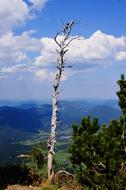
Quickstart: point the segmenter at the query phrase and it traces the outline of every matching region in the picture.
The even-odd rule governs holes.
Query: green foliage
[[[75,171],[76,176],[78,181],[83,184],[89,186],[93,183],[91,178],[94,178],[94,174],[93,167],[94,162],[96,162],[97,158],[96,150],[97,146],[97,133],[99,129],[98,119],[94,119],[92,122],[89,117],[87,117],[83,118],[80,128],[79,126],[73,125],[73,142],[70,147],[69,151],[71,154],[71,155],[70,159],[72,164]]]
[[[122,151],[123,157],[125,157],[126,159],[126,80],[124,75],[121,75],[121,79],[119,81],[118,79],[118,84],[120,88],[120,91],[117,92],[117,94],[119,98],[119,104],[122,111],[122,115],[120,119],[120,121],[122,128],[122,136],[123,146]],[[125,162],[125,166],[126,168],[126,164]]]
[[[36,145],[35,148],[34,146],[30,153],[29,162],[27,164],[31,171],[31,176],[32,174],[34,178],[34,175],[37,175],[40,180],[47,177],[47,173],[46,162],[47,158],[46,160],[47,155],[46,150],[45,152],[44,148],[42,144],[38,144],[40,145]]]
[[[43,148],[42,149],[41,144],[39,147],[35,148],[33,148],[30,154],[31,159],[34,165],[34,166],[36,169],[39,168],[43,167],[43,166],[45,162],[45,152]]]
[[[119,97],[119,105],[123,113],[123,115],[126,115],[126,83],[125,76],[123,75],[121,75],[121,79],[119,80],[117,81],[119,82],[117,82],[120,88],[120,90],[121,91],[117,92],[117,96]]]
[[[97,189],[101,190],[102,189],[111,189],[115,190],[119,188],[119,189],[123,189],[126,178],[126,174],[124,170],[123,166],[125,162],[125,158],[123,152],[123,144],[121,134],[122,136],[122,130],[123,126],[121,125],[120,121],[111,121],[110,125],[108,127],[104,126],[99,130],[99,126],[95,119],[92,121],[88,118],[83,118],[81,127],[78,127],[74,125],[73,128],[73,141],[71,145],[69,150],[71,154],[70,159],[74,169],[78,182],[89,188],[92,188],[93,190]]]
[[[109,125],[100,127],[97,119],[92,120],[88,117],[83,118],[80,126],[73,125],[73,130],[72,143],[70,147],[69,151],[71,155],[70,160],[74,169],[75,174],[78,181],[81,184],[87,189],[94,190],[124,190],[126,185],[126,134],[126,93],[126,81],[123,74],[118,82],[119,86],[120,86],[120,90],[117,94],[119,98],[119,104],[122,111],[122,115],[119,120],[115,120],[111,121]]]

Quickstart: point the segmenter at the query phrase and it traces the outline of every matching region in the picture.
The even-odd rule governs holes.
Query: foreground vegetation
[[[122,115],[119,120],[112,120],[108,126],[103,125],[101,128],[98,123],[98,119],[90,120],[90,117],[86,117],[82,119],[81,126],[73,125],[73,138],[72,143],[69,150],[71,154],[70,158],[73,168],[75,172],[76,178],[80,184],[82,184],[85,188],[95,190],[122,190],[126,189],[126,81],[123,74],[118,82],[120,90],[117,94],[119,98],[119,104],[122,111]]]
[[[45,151],[45,143],[37,145],[33,148],[29,156],[25,161],[24,164],[16,165],[5,165],[0,167],[0,188],[1,190],[6,188],[8,184],[34,185],[40,188],[34,187],[31,189],[45,190],[68,189],[74,190],[74,189],[78,190],[82,189],[87,190],[126,190],[126,81],[123,74],[118,82],[120,89],[117,93],[119,99],[119,103],[122,113],[120,119],[116,120],[112,120],[107,126],[105,125],[100,126],[97,118],[91,119],[88,117],[83,118],[80,126],[77,125],[73,125],[73,130],[72,141],[68,143],[70,143],[69,151],[67,152],[60,151],[57,146],[58,153],[55,157],[54,163],[54,167],[55,175],[51,185],[47,180],[47,171],[46,167],[47,157],[47,151]],[[60,169],[68,171],[73,174],[71,176],[66,173],[58,173]],[[16,190],[16,186],[11,190]]]

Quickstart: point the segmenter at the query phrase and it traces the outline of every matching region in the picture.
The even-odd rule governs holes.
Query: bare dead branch
[[[57,116],[59,110],[58,107],[58,97],[60,93],[59,89],[60,83],[64,69],[65,68],[69,67],[70,69],[70,66],[65,67],[65,61],[64,57],[65,55],[69,50],[68,46],[75,38],[76,37],[71,38],[70,35],[72,28],[74,24],[74,22],[72,19],[71,21],[67,23],[64,27],[63,31],[59,32],[55,35],[54,39],[59,48],[60,49],[56,50],[58,55],[57,60],[57,70],[54,81],[53,88],[52,105],[52,111],[51,128],[51,134],[49,138],[47,143],[48,149],[48,178],[51,180],[53,176],[54,172],[53,171],[53,158],[55,154],[54,149],[56,141],[56,129],[59,124],[58,118],[58,114]],[[61,33],[63,35],[61,39],[58,39],[58,38]]]
[[[58,34],[57,32],[54,38],[55,41],[58,46],[60,47],[60,44],[57,39],[58,35],[62,32],[58,32]]]

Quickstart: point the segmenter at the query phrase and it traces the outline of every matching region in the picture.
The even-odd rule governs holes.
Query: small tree
[[[70,36],[70,35],[72,28],[74,24],[74,21],[72,20],[66,24],[61,32],[58,32],[54,38],[55,41],[58,46],[57,52],[58,56],[57,61],[57,70],[54,81],[53,88],[52,106],[52,112],[51,129],[51,133],[47,143],[48,145],[48,179],[51,180],[54,174],[53,167],[53,158],[55,154],[54,147],[55,147],[56,139],[56,129],[58,125],[58,97],[60,93],[59,89],[60,83],[64,69],[65,69],[65,61],[64,57],[66,53],[67,53],[69,49],[69,44],[73,41],[71,40],[76,39],[71,37]]]
[[[119,90],[117,93],[117,94],[119,98],[119,105],[122,111],[124,117],[125,116],[126,117],[126,80],[124,75],[122,73],[120,80],[117,81],[118,84],[120,89]],[[124,119],[126,120],[126,118]]]
[[[103,187],[107,189],[119,190],[118,189],[123,190],[125,181],[124,178],[124,173],[122,170],[122,162],[124,162],[124,158],[122,154],[122,147],[123,149],[122,139],[121,135],[122,135],[123,126],[120,120],[112,120],[108,126],[103,126],[98,134],[97,139],[98,137],[98,153],[97,151],[98,159],[99,163],[102,163],[103,167],[98,167],[100,172],[99,171],[99,175],[96,181],[98,183],[95,183],[99,186],[99,190],[102,186]]]
[[[38,181],[43,179],[47,177],[46,163],[47,151],[46,153],[45,148],[42,144],[38,144],[40,145],[35,145],[37,146],[33,147],[29,155],[29,160],[28,165],[27,163],[29,170],[30,168],[30,175],[33,179],[34,180]]]
[[[123,124],[122,137],[123,143],[124,153],[126,157],[126,80],[124,75],[122,73],[121,78],[122,79],[118,80],[118,84],[120,88],[120,89],[117,93],[117,94],[119,98],[119,105],[122,111],[121,122],[122,126]]]
[[[94,119],[92,122],[91,119],[88,117],[84,117],[82,120],[81,125],[79,128],[77,125],[73,125],[73,134],[72,143],[69,150],[70,154],[71,154],[70,159],[71,162],[78,182],[88,187],[93,187],[96,171],[96,169],[97,157],[98,156],[96,152],[97,152],[97,133],[100,127],[97,119]]]
[[[69,150],[71,155],[70,159],[74,169],[78,182],[84,185],[86,189],[97,190],[119,190],[117,189],[123,190],[125,189],[126,175],[126,81],[123,74],[118,82],[120,89],[117,93],[119,100],[119,104],[122,111],[122,115],[119,120],[115,120],[111,121],[109,125],[105,126],[99,127],[97,119],[91,120],[88,118],[83,118],[82,122],[80,127],[73,125],[73,138],[72,143]]]

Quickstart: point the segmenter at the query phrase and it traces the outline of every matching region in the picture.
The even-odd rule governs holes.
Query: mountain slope
[[[92,118],[96,117],[100,119],[99,120],[100,124],[108,124],[111,120],[116,119],[118,119],[120,117],[121,113],[121,111],[114,108],[110,106],[104,105],[101,105],[97,106],[89,110],[87,115],[88,115]]]
[[[10,160],[11,155],[15,155],[21,152],[23,153],[30,148],[31,144],[36,143],[42,142],[47,140],[50,129],[52,106],[48,104],[42,105],[27,103],[29,104],[24,104],[17,107],[12,107],[6,106],[0,107],[0,156],[1,154],[0,160]],[[110,101],[108,105],[103,105],[101,104],[105,102],[96,102],[78,101],[64,101],[60,103],[60,109],[59,118],[63,123],[57,128],[58,132],[57,138],[62,143],[58,145],[61,147],[67,147],[71,134],[72,127],[70,126],[74,123],[80,123],[83,116],[87,116],[94,117],[98,117],[100,124],[104,123],[108,124],[111,119],[118,119],[120,116],[120,111],[115,103]],[[20,144],[19,141],[29,142],[31,143],[26,143]],[[98,106],[97,103],[101,103]]]

